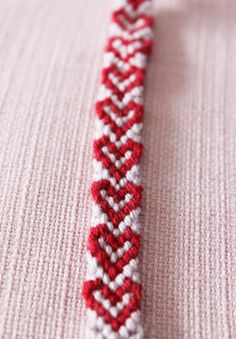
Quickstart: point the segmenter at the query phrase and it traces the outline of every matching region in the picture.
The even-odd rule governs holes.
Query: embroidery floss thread
[[[112,16],[111,31],[105,51],[104,64],[99,94],[96,105],[96,123],[94,147],[94,175],[91,189],[93,201],[92,222],[88,242],[88,273],[83,289],[83,294],[88,310],[88,338],[105,338],[109,339],[132,338],[142,338],[143,334],[140,317],[141,288],[138,265],[138,252],[140,244],[139,206],[142,194],[142,187],[140,183],[139,164],[142,153],[141,135],[143,110],[143,86],[147,57],[151,50],[152,42],[152,19],[150,15],[150,0],[114,0],[115,7]]]

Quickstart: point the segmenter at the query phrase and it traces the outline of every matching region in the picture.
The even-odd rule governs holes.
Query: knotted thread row
[[[89,338],[105,338],[109,339],[130,338],[142,338],[142,328],[140,318],[141,289],[138,265],[138,252],[140,244],[139,225],[140,202],[142,194],[142,186],[140,185],[139,164],[142,153],[140,134],[142,127],[143,105],[143,87],[147,56],[150,52],[152,43],[152,20],[150,16],[150,0],[117,0],[115,4],[115,8],[112,14],[111,32],[105,49],[104,66],[98,99],[96,105],[96,132],[94,144],[94,176],[91,189],[93,201],[92,222],[88,243],[88,274],[84,283],[83,294],[88,310],[88,316]]]

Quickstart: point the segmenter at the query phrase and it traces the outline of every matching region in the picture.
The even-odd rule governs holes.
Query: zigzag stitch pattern
[[[83,287],[83,294],[87,307],[88,338],[114,339],[129,338],[142,338],[143,334],[140,317],[141,288],[138,264],[138,252],[140,245],[139,223],[140,203],[142,192],[142,187],[140,183],[139,164],[142,153],[142,147],[140,134],[142,127],[143,105],[143,88],[147,57],[151,50],[152,42],[152,19],[150,15],[150,0],[114,0],[115,7],[112,14],[111,31],[105,50],[104,63],[100,88],[96,106],[96,122],[94,148],[94,176],[91,189],[93,202],[92,221],[88,242],[88,271],[86,280]]]

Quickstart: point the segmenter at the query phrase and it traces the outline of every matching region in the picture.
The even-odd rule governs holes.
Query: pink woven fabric
[[[76,0],[41,1],[11,0],[1,2],[0,59],[1,76],[0,81],[0,263],[0,338],[84,338],[86,325],[85,308],[81,293],[86,270],[86,249],[91,213],[89,194],[91,179],[94,114],[93,110],[111,9],[109,0],[90,1]],[[236,190],[236,98],[235,94],[236,80],[235,56],[236,52],[236,6],[234,0],[160,0],[154,2],[155,42],[145,88],[146,99],[143,135],[144,151],[142,166],[144,189],[142,216],[141,276],[143,288],[143,319],[145,339],[236,338],[236,293],[235,280],[236,206],[235,202]]]

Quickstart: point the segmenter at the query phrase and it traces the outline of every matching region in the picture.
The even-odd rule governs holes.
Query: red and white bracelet
[[[141,136],[143,109],[143,87],[147,56],[150,52],[152,43],[152,19],[150,15],[150,0],[114,0],[115,7],[112,16],[111,31],[105,51],[104,63],[99,94],[96,105],[96,122],[94,148],[94,175],[91,189],[93,201],[92,220],[88,243],[88,273],[84,283],[83,292],[87,307],[87,314],[88,338],[105,338],[109,339],[128,338],[142,338],[143,334],[140,317],[141,289],[138,261],[138,252],[140,245],[140,228],[139,219],[142,188],[140,181],[140,169],[139,164],[142,152]]]

